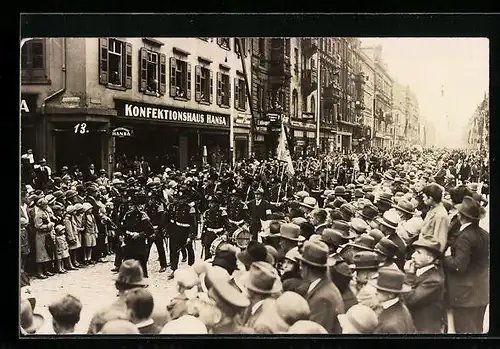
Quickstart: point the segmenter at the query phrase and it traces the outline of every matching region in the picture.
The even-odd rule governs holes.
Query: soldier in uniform
[[[213,241],[218,237],[224,234],[227,223],[227,214],[225,210],[220,206],[221,200],[219,196],[209,197],[209,207],[205,214],[205,219],[204,228],[202,234],[202,243],[204,250],[205,260],[212,257],[210,253],[210,247]]]
[[[190,201],[185,187],[182,187],[179,192],[179,197],[173,204],[171,211],[173,213],[171,217],[173,222],[170,234],[170,259],[172,272],[169,276],[169,280],[174,277],[174,273],[178,266],[179,253],[182,248],[186,248],[188,257],[188,265],[193,265],[195,260],[193,245],[193,240],[195,240],[197,231],[196,228],[196,214],[195,203]]]
[[[227,210],[227,216],[228,220],[227,229],[229,232],[233,232],[244,224],[247,219],[246,213],[244,209],[244,205],[242,201],[241,194],[235,188],[231,193],[228,204]]]
[[[154,235],[154,229],[151,220],[145,211],[145,208],[147,199],[145,195],[139,192],[133,199],[134,206],[133,209],[127,212],[124,217],[121,226],[122,233],[124,234],[124,249],[123,260],[134,259],[139,261],[143,269],[144,276],[148,278],[147,266],[148,240],[150,238]]]
[[[153,182],[150,186],[150,190],[148,194],[148,200],[146,208],[146,211],[150,218],[154,229],[154,235],[148,242],[149,245],[146,259],[149,260],[150,251],[154,241],[158,252],[160,268],[159,272],[165,272],[167,267],[166,257],[164,243],[165,219],[165,205],[161,189],[161,184]]]
[[[113,222],[117,222],[120,225],[123,221],[124,216],[131,208],[131,203],[127,195],[125,186],[121,183],[114,182],[116,183],[114,190],[115,196],[113,200],[113,212],[111,218]],[[114,272],[118,272],[121,264],[123,260],[123,245],[124,237],[122,231],[119,226],[115,234],[115,238],[114,245],[115,257],[114,268],[110,271]]]

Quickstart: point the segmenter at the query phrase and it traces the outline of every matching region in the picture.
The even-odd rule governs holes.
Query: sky
[[[435,126],[438,134],[442,129],[447,127],[446,117],[442,116],[448,114],[455,128],[454,132],[462,132],[469,119],[489,88],[489,42],[487,38],[361,38],[362,46],[372,46],[380,44],[383,48],[382,53],[382,60],[387,64],[390,75],[400,84],[409,85],[418,98],[420,113],[420,117],[431,121]],[[444,102],[441,96],[441,86],[444,86]]]

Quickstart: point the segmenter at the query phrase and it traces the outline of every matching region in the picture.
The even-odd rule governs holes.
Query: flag
[[[281,131],[278,145],[277,150],[277,156],[278,160],[283,161],[287,163],[287,173],[290,175],[294,175],[295,173],[289,149],[285,131],[285,127],[283,123],[281,125]]]

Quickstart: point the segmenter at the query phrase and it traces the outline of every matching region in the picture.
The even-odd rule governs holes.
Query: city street
[[[108,263],[99,263],[80,270],[68,272],[67,274],[57,275],[44,280],[35,279],[31,280],[32,290],[36,295],[37,302],[35,312],[44,316],[45,322],[43,326],[37,333],[42,334],[53,334],[51,322],[51,316],[48,310],[48,306],[51,302],[65,294],[70,294],[80,299],[83,305],[80,322],[76,326],[75,333],[82,334],[86,333],[91,319],[95,312],[115,301],[117,294],[113,281],[117,274],[110,271],[113,267],[114,255],[107,258]],[[153,245],[148,265],[150,290],[158,306],[166,306],[171,298],[176,295],[175,281],[167,279],[170,269],[163,273],[159,273],[160,266],[157,261],[158,255],[155,245]],[[197,240],[196,256],[198,259],[201,246]],[[180,268],[187,266],[187,262],[180,262]]]

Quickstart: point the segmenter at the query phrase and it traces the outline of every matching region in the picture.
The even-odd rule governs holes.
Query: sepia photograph
[[[443,335],[488,333],[490,293],[489,178],[489,42],[488,38],[438,37],[59,37],[20,38],[20,159],[20,260],[20,337],[51,335],[261,335],[314,334],[318,335],[419,334]]]

